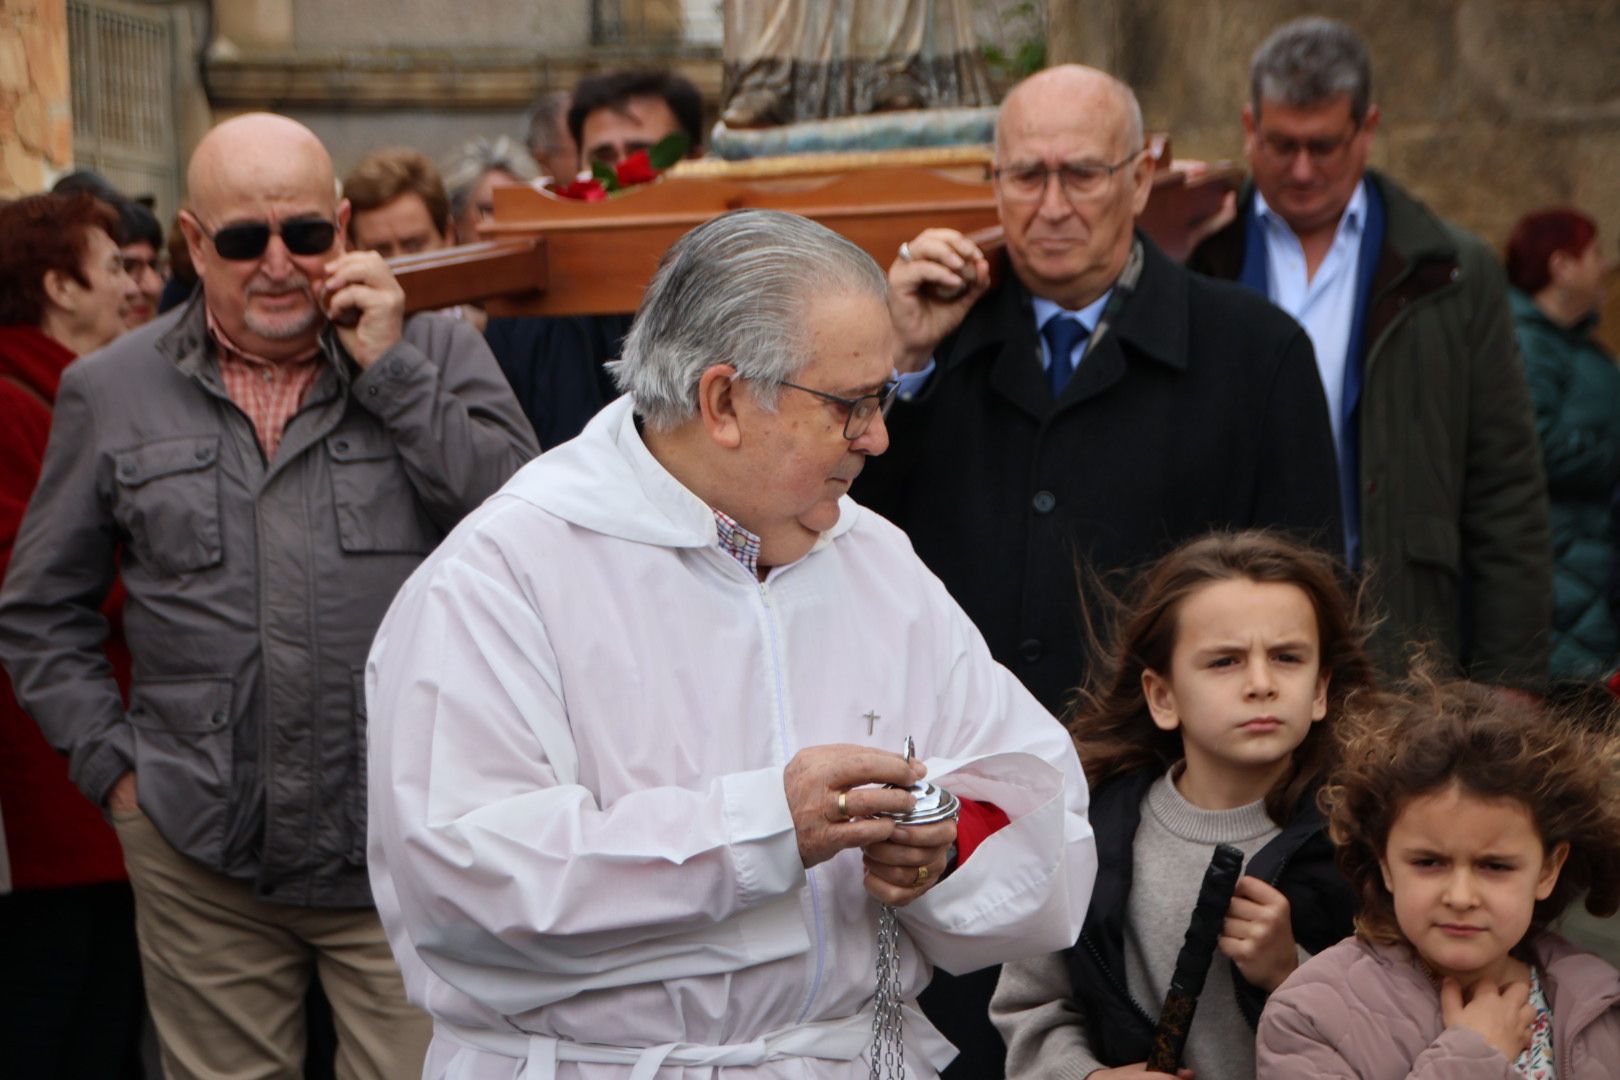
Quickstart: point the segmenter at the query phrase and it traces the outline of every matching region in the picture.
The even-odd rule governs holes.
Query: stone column
[[[7,0],[0,8],[0,198],[41,192],[72,166],[72,130],[65,0]]]

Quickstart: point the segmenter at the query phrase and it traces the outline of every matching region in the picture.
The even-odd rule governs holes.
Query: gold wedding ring
[[[920,886],[928,881],[929,875],[929,871],[927,866],[919,866],[918,869],[916,885]]]
[[[837,797],[837,807],[839,815],[844,820],[849,820],[850,816],[847,806],[847,792],[840,792]]]

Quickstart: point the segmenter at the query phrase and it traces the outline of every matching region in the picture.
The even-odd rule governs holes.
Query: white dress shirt
[[[1331,247],[1314,275],[1307,280],[1307,262],[1301,243],[1286,221],[1268,206],[1260,192],[1255,191],[1255,209],[1266,241],[1268,297],[1272,302],[1300,322],[1311,339],[1330,414],[1335,449],[1343,458],[1344,378],[1355,315],[1359,257],[1368,204],[1365,179],[1356,188],[1339,221]]]

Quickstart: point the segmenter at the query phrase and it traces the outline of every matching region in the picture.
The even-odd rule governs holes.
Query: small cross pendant
[[[874,711],[869,710],[863,717],[868,723],[868,734],[871,735],[875,733],[875,723],[882,717]]]

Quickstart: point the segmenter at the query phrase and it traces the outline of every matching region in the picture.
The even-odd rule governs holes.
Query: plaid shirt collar
[[[209,310],[206,314],[208,331],[216,346],[218,373],[227,395],[248,418],[266,463],[275,458],[287,425],[299,410],[319,376],[322,353],[317,342],[308,353],[278,363],[243,351],[225,333]]]
[[[731,556],[751,574],[757,577],[758,573],[761,539],[721,511],[711,509],[716,522],[720,548]]]

